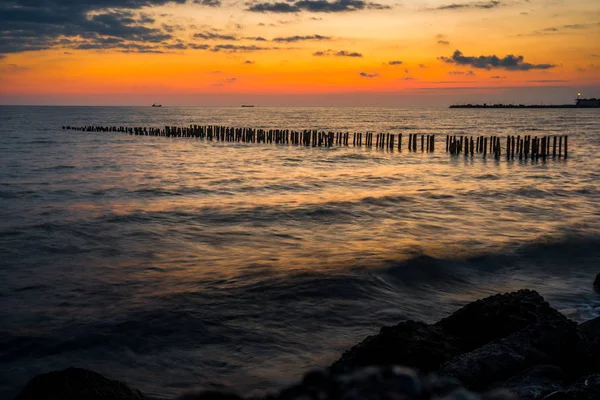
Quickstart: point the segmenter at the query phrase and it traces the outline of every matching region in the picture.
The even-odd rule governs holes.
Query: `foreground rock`
[[[390,364],[405,365],[424,371],[438,370],[442,364],[461,354],[468,353],[490,342],[502,339],[518,332],[531,325],[544,326],[558,324],[557,329],[564,328],[570,330],[567,336],[574,334],[575,325],[550,306],[536,291],[522,290],[517,292],[497,295],[471,303],[433,325],[410,321],[404,322],[392,327],[383,327],[378,335],[368,337],[362,342],[348,351],[330,367],[333,372],[346,372],[361,366]]]
[[[595,400],[600,399],[600,375],[594,375],[590,376],[584,377],[574,384],[562,390],[554,392],[543,398],[543,400]]]
[[[391,327],[383,327],[377,335],[370,336],[343,354],[341,358],[325,370],[308,373],[300,383],[266,398],[274,400],[338,399],[469,400],[582,400],[600,399],[600,318],[586,322],[578,326],[551,307],[538,293],[527,289],[516,292],[493,296],[471,303],[435,324],[411,321],[403,322]],[[140,400],[145,399],[139,391],[128,388],[125,384],[105,378],[93,372],[75,368],[70,368],[63,371],[40,375],[30,381],[16,400]],[[206,392],[185,396],[179,400],[236,400],[244,398],[234,394],[219,392]]]
[[[108,379],[101,375],[92,371],[79,368],[69,368],[62,371],[51,372],[37,376],[30,381],[15,400],[134,400],[144,400],[144,396],[137,390],[130,388],[123,383],[118,381]]]

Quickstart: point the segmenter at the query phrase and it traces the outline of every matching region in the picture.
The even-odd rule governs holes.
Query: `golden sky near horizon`
[[[167,2],[162,0],[87,0],[84,5],[74,0],[6,0],[0,7],[0,58],[0,101],[9,104],[11,99],[38,96],[72,99],[73,104],[91,102],[94,95],[141,94],[168,94],[170,98],[210,93],[231,94],[319,94],[347,92],[408,92],[422,89],[554,86],[595,87],[600,86],[600,0],[524,0],[474,1],[448,0],[414,1],[310,0],[270,1],[257,0],[249,2],[205,0]]]

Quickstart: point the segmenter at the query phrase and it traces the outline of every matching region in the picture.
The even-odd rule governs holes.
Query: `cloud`
[[[290,42],[309,41],[322,41],[331,40],[331,37],[314,34],[316,35],[302,36],[279,37],[272,39],[272,41],[277,42],[285,42],[292,43]]]
[[[348,12],[370,9],[380,10],[385,9],[390,9],[390,6],[377,3],[369,2],[362,0],[335,0],[331,1],[323,0],[302,0],[296,1],[292,0],[288,2],[268,2],[258,3],[250,6],[247,10],[252,12],[271,13],[297,13],[303,11],[317,13],[325,13]]]
[[[226,78],[222,79],[216,83],[215,83],[210,86],[214,86],[219,87],[235,83],[237,80],[237,78],[233,77],[229,77],[231,78]],[[221,72],[219,71],[214,71],[217,72]]]
[[[236,52],[248,52],[265,50],[269,50],[274,48],[269,48],[252,45],[246,46],[248,45],[240,45],[224,44],[220,44],[222,45],[217,45],[212,48],[213,52],[225,51]]]
[[[255,64],[255,62],[250,60],[247,60],[243,63],[248,65]]]
[[[201,32],[193,35],[194,38],[209,40],[216,40],[235,41],[239,40],[236,36],[230,35],[225,35],[212,32]]]
[[[410,76],[406,76],[406,77],[401,78],[398,80],[409,81],[413,81],[418,79]]]
[[[511,54],[504,57],[500,58],[495,55],[472,57],[474,56],[465,56],[457,49],[451,57],[439,57],[439,59],[447,63],[465,66],[470,66],[474,68],[491,69],[502,69],[515,71],[544,70],[555,68],[556,64],[533,64],[524,62],[524,57],[520,55],[516,56]]]
[[[500,1],[489,1],[487,2],[481,2],[459,3],[455,3],[444,5],[439,6],[433,9],[435,10],[445,10],[468,9],[491,9],[505,5]]]
[[[450,45],[450,42],[445,40],[438,40],[437,43],[441,45]]]
[[[504,76],[494,75],[496,76],[492,76],[489,78],[494,79],[505,79],[508,77]]]
[[[344,50],[336,51],[330,49],[326,51],[318,51],[314,53],[313,52],[313,56],[330,56],[345,57],[349,57],[358,58],[362,57],[362,54],[357,52],[353,52]]]
[[[196,0],[192,2],[198,4],[199,4],[211,7],[218,7],[222,4],[220,0]]]
[[[449,71],[448,74],[451,75],[460,75],[471,76],[475,76],[475,73],[472,71]]]
[[[424,64],[419,64],[419,68],[423,68],[424,69],[429,68]]]
[[[534,31],[528,34],[522,34],[517,36],[537,36],[552,35],[556,35],[564,33],[571,31],[578,31],[587,29],[592,28],[600,27],[600,23],[590,23],[588,24],[570,24],[559,26],[550,27],[543,29]]]
[[[194,43],[187,45],[190,47],[188,48],[199,50],[206,50],[210,48],[210,46],[206,44],[192,44]]]
[[[160,43],[172,40],[172,27],[167,25],[159,28],[147,26],[156,22],[149,15],[139,11],[148,7],[165,5],[170,3],[183,4],[189,0],[86,0],[82,1],[66,0],[3,0],[0,5],[0,53],[8,53],[43,50],[58,46],[70,48],[89,49],[113,49],[131,52],[137,49],[144,52],[153,51],[160,51]],[[217,7],[221,4],[219,0],[194,0],[193,3],[199,6]]]
[[[379,76],[379,74],[377,73],[371,73],[361,72],[358,74],[362,77],[369,78],[374,78]]]
[[[403,63],[404,62],[397,60],[393,60],[395,61],[389,61],[388,64],[393,66],[402,65]]]

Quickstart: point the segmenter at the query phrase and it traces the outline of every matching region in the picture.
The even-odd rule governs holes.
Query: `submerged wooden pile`
[[[322,147],[345,146],[363,147],[402,151],[403,143],[403,134],[365,132],[329,132],[314,130],[305,130],[301,131],[272,129],[268,130],[236,127],[191,125],[186,127],[167,126],[163,129],[158,128],[111,126],[62,126],[62,129],[90,132],[119,132],[142,136],[181,137],[204,139],[208,141],[227,142],[288,144],[302,146]],[[525,159],[568,158],[568,135],[550,136],[507,136],[503,138],[496,136],[487,137],[483,136],[446,135],[446,152],[455,155],[462,154],[466,156],[480,154],[484,157],[491,156],[498,159],[504,154],[507,159]],[[434,152],[436,143],[436,135],[408,134],[407,148],[409,151]]]

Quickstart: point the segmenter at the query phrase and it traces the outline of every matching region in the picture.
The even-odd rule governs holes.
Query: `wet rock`
[[[344,353],[341,358],[330,367],[333,372],[346,372],[358,367],[373,365],[403,365],[425,371],[430,371],[435,369],[442,363],[459,353],[461,349],[454,344],[455,339],[439,328],[421,322],[407,321],[392,327],[383,327],[378,335],[368,337],[360,343]]]
[[[576,324],[561,316],[553,320],[541,322],[530,326],[501,340],[487,344],[472,351],[458,356],[441,366],[439,373],[457,378],[468,388],[479,390],[502,382],[533,366],[546,364],[553,365],[564,365],[575,350],[577,339]]]
[[[473,302],[463,307],[448,317],[439,321],[435,326],[440,327],[446,332],[458,339],[463,350],[468,351],[492,341],[500,339],[515,333],[532,324],[547,320],[565,318],[559,312],[551,307],[537,292],[530,290],[518,290],[520,291],[496,295]]]
[[[242,398],[237,395],[233,393],[222,392],[216,391],[206,391],[195,394],[188,394],[178,398],[178,400],[242,400]]]
[[[534,367],[527,370],[503,383],[501,386],[505,389],[515,394],[519,400],[537,400],[544,396],[561,389],[564,387],[564,375],[562,370],[558,367],[550,365],[543,365]]]
[[[383,327],[378,335],[370,336],[346,352],[330,368],[335,372],[344,372],[356,367],[371,365],[386,365],[391,364],[404,365],[424,371],[436,370],[441,364],[462,353],[469,352],[488,343],[512,335],[533,324],[541,324],[552,320],[567,321],[565,317],[551,307],[537,292],[529,290],[521,290],[516,292],[496,295],[470,303],[448,317],[433,325],[411,321],[404,322],[392,327]]]
[[[580,379],[580,380],[570,387],[552,393],[543,398],[543,400],[595,400],[600,399],[600,375],[592,375]]]
[[[576,355],[573,357],[572,366],[574,370],[578,371],[580,375],[600,372],[600,317],[585,322],[579,325],[577,329],[579,336],[578,346]]]
[[[30,380],[22,391],[14,400],[145,400],[144,396],[137,390],[130,388],[123,383],[115,380],[110,380],[95,372],[79,368],[72,367],[61,371],[56,371],[39,375]]]
[[[433,374],[424,376],[409,368],[396,366],[368,367],[358,368],[347,374],[336,374],[326,370],[314,371],[306,375],[301,383],[283,391],[273,399],[280,400],[337,400],[341,399],[350,400],[358,399],[375,400],[383,399],[414,400],[426,400],[430,399],[443,400],[517,400],[515,396],[505,391],[499,391],[483,395],[470,392],[453,379],[439,377]]]

